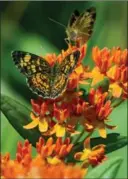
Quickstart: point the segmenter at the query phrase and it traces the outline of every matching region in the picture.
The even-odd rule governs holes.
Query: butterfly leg
[[[66,38],[64,39],[68,46],[70,43],[69,38]]]
[[[80,38],[77,38],[76,42],[76,46],[79,47],[81,46],[82,37],[78,37]]]

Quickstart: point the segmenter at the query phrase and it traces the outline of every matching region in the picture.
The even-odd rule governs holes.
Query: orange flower
[[[66,92],[64,96],[59,98],[55,100],[49,100],[51,99],[45,100],[39,98],[36,100],[31,100],[33,111],[30,116],[32,120],[33,121],[23,127],[26,129],[31,129],[38,126],[40,131],[43,135],[51,135],[56,134],[57,137],[62,137],[65,135],[66,131],[70,133],[76,134],[76,132],[74,129],[75,125],[71,126],[70,123],[71,114],[73,115],[76,114],[75,105],[77,109],[77,114],[79,109],[80,111],[80,105],[82,109],[83,108],[82,105],[83,105],[82,98],[80,101],[79,99],[82,94],[82,92],[73,92],[69,91],[71,92]],[[76,102],[74,101],[75,99],[76,101]],[[74,114],[73,113],[74,110]]]
[[[111,66],[112,66],[113,58],[114,58],[112,54],[111,56],[111,51],[109,49],[105,48],[101,50],[97,47],[94,47],[92,51],[92,57],[96,65],[92,71],[92,76],[93,80],[92,82],[92,86],[99,82],[103,80],[106,75],[106,73]]]
[[[3,176],[4,174],[4,169],[5,169],[7,164],[10,159],[10,154],[8,153],[7,152],[4,156],[0,155],[0,167],[1,165],[0,175]]]
[[[118,98],[122,95],[123,98],[126,99],[128,95],[126,87],[127,86],[128,76],[128,66],[127,68],[128,60],[128,49],[122,50],[118,47],[119,48],[114,48],[111,50],[105,48],[101,50],[97,47],[94,47],[92,52],[92,56],[94,61],[96,65],[97,66],[93,68],[91,75],[92,80],[92,84],[90,85],[94,86],[97,83],[103,80],[104,80],[105,77],[107,77],[111,80],[110,81],[109,91],[111,91],[113,96],[117,98]]]
[[[81,62],[85,56],[86,54],[86,50],[87,46],[85,45],[84,45],[79,48],[78,47],[69,45],[67,50],[66,51],[62,50],[60,54],[57,56],[55,53],[51,54],[47,54],[42,58],[45,58],[52,67],[56,62],[57,62],[61,63],[66,57],[67,56],[72,53],[76,51],[77,50],[81,51],[80,52],[80,57],[78,63],[78,64],[81,63]]]
[[[75,98],[72,100],[72,115],[75,116],[73,115],[78,116],[79,116],[83,114],[86,102],[81,98],[77,98],[79,97]]]
[[[33,121],[28,124],[24,126],[22,126],[26,129],[31,129],[36,127],[39,126],[39,131],[42,132],[46,132],[48,129],[48,125],[49,117],[48,116],[46,117],[40,118],[42,117],[37,116],[36,117],[34,113],[30,113],[32,114],[30,116],[32,120]]]
[[[50,113],[51,107],[51,106],[54,102],[54,100],[52,100],[49,104],[49,100],[44,100],[41,98],[36,99],[38,100],[34,100],[32,99],[31,101],[33,112],[31,112],[30,116],[32,120],[33,121],[28,124],[24,126],[22,126],[26,129],[31,129],[36,127],[39,126],[39,131],[43,133],[48,131],[48,129],[51,125],[53,122],[51,121],[52,117]]]
[[[42,116],[43,118],[48,111],[48,106],[47,102],[42,100],[42,98],[38,98],[38,100],[31,99],[32,108],[34,113],[37,113],[35,114]]]
[[[80,83],[81,84],[85,84],[85,85],[89,83],[86,81],[84,81],[90,77],[90,73],[87,71],[89,70],[88,67],[85,67],[81,64],[77,66],[74,71],[69,77],[68,85],[67,86],[67,90],[72,90],[78,87]]]
[[[66,122],[66,120],[70,115],[70,110],[68,106],[68,104],[64,103],[63,103],[60,105],[54,103],[54,109],[53,114],[54,112],[53,116],[57,119],[60,124],[64,122],[65,120]]]
[[[114,65],[114,66],[110,68],[110,69],[107,73],[107,75],[111,81],[111,84],[110,84],[109,88],[112,93],[114,97],[118,98],[122,95],[123,97],[126,93],[126,97],[128,94],[127,89],[128,73],[128,67],[124,65],[118,66],[119,65]]]
[[[83,152],[80,152],[76,153],[74,157],[76,157],[74,158],[83,162],[82,165],[83,167],[88,168],[90,164],[91,165],[94,166],[98,165],[105,160],[106,160],[105,151],[105,145],[101,144],[96,146],[91,149],[90,144],[90,138],[87,138],[84,143],[84,148]]]
[[[31,156],[31,147],[32,147],[28,140],[25,140],[24,144],[23,146],[21,142],[19,142],[17,146],[16,159],[17,162],[20,163],[25,166],[28,166],[31,161],[32,157]]]
[[[71,139],[67,138],[62,142],[62,138],[58,138],[56,141],[56,143],[53,143],[53,138],[49,138],[46,143],[46,145],[43,138],[41,137],[40,136],[39,143],[38,141],[36,145],[37,151],[44,159],[46,158],[48,163],[52,164],[56,164],[61,162],[61,158],[62,159],[67,155],[68,155],[71,150],[73,146],[73,144],[70,144],[70,140]]]
[[[111,126],[105,123],[105,122],[109,120],[107,118],[112,111],[111,102],[110,100],[107,100],[107,93],[102,93],[101,88],[97,90],[91,89],[89,95],[89,103],[86,103],[85,110],[85,114],[84,112],[85,118],[87,120],[83,120],[82,123],[85,127],[87,131],[91,132],[92,131],[96,128],[98,128],[100,136],[104,138],[106,138],[106,132],[105,127],[111,129],[113,129],[117,126]]]
[[[92,57],[96,65],[99,69],[99,70],[102,74],[106,74],[107,70],[111,67],[113,60],[114,56],[113,58],[113,55],[111,55],[111,51],[107,48],[105,48],[101,50],[97,47],[94,47],[92,51]]]
[[[116,65],[121,66],[122,64],[126,66],[127,66],[128,62],[128,50],[127,49],[121,50],[121,48],[120,47],[116,47],[115,49],[115,46],[112,50],[112,53],[114,57],[113,60]]]
[[[29,178],[33,179],[38,178],[49,179],[63,178],[61,179],[70,178],[79,179],[84,177],[86,173],[86,171],[78,166],[74,165],[66,165],[62,163],[55,165],[45,164],[45,162],[43,159],[35,157],[31,163],[31,167],[27,170],[29,171],[25,171],[25,169],[23,166],[22,168],[20,164],[13,163],[13,166],[9,161],[6,168],[6,170],[4,170],[4,175],[1,177],[4,177],[6,179],[10,178],[14,179],[21,178]],[[36,163],[39,162],[41,163]]]
[[[2,165],[0,166],[1,168],[1,178],[6,178],[4,179],[13,178],[13,179],[20,178],[49,178],[53,179],[60,178],[83,178],[86,172],[86,170],[82,169],[74,164],[67,164],[67,165],[63,162],[62,161],[58,162],[55,163],[56,160],[57,162],[57,158],[58,156],[58,161],[59,161],[59,158],[63,158],[70,152],[72,148],[72,144],[70,144],[70,140],[68,137],[63,143],[61,138],[58,139],[54,145],[53,143],[53,139],[51,138],[47,140],[46,144],[43,143],[45,143],[43,139],[44,138],[40,138],[38,143],[36,147],[39,154],[37,155],[33,158],[31,157],[31,159],[26,156],[31,156],[31,146],[27,140],[25,142],[23,146],[19,141],[17,148],[16,159],[17,160],[12,160],[11,161],[9,153],[4,156],[1,155],[0,162]],[[50,154],[53,158],[53,160],[52,161],[49,157]],[[44,159],[47,157],[47,160]],[[56,154],[57,156],[56,158],[55,159]]]

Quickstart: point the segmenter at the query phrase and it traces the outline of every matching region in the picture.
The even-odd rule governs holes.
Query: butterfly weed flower
[[[122,96],[123,99],[127,99],[128,97],[128,91],[127,87],[128,77],[128,51],[127,49],[123,50],[122,50],[119,48],[113,48],[112,51],[113,57],[114,55],[113,62],[114,64],[107,73],[107,75],[110,80],[111,84],[110,85],[110,91],[112,91],[113,96],[118,98],[118,97]]]
[[[81,178],[85,175],[86,171],[79,166],[78,166],[74,164],[65,164],[64,161],[58,162],[55,163],[55,160],[51,161],[50,158],[46,160],[46,156],[47,158],[51,155],[53,155],[54,159],[56,154],[61,158],[65,157],[71,150],[72,149],[72,145],[70,143],[70,139],[68,138],[63,141],[62,141],[59,137],[55,144],[52,138],[49,138],[46,143],[43,139],[44,138],[40,138],[36,145],[37,153],[35,157],[32,157],[31,150],[30,151],[31,145],[26,139],[24,145],[20,142],[19,142],[17,147],[16,158],[12,160],[11,158],[10,160],[10,154],[1,155],[0,161],[1,163],[1,167],[0,165],[1,171],[1,178],[6,178],[4,179],[10,178],[14,178],[12,179],[19,178],[54,178],[52,179],[59,178]]]
[[[92,77],[93,81],[92,82],[92,86],[99,82],[100,81],[102,81],[106,75],[107,72],[112,65],[113,60],[113,56],[111,54],[109,49],[107,48],[105,48],[101,50],[100,50],[97,46],[93,48],[92,51],[92,58],[95,63],[96,66],[93,68],[92,73]]]
[[[22,163],[22,165],[27,166],[28,166],[28,165],[32,159],[31,153],[31,149],[32,147],[28,140],[25,140],[24,144],[23,146],[21,142],[18,142],[16,156],[16,160],[18,163]]]
[[[119,48],[114,48],[110,50],[111,49],[105,48],[100,50],[98,47],[94,47],[92,51],[92,58],[96,65],[93,69],[92,72],[92,86],[101,81],[106,77],[110,80],[109,90],[112,94],[114,97],[118,98],[122,96],[125,100],[127,97],[127,88],[128,74],[127,76],[128,70],[128,66],[127,68],[128,60],[128,53],[127,49],[123,50],[122,50],[118,47]]]
[[[109,122],[108,118],[112,111],[111,102],[107,97],[108,93],[106,92],[103,93],[101,88],[100,88],[96,90],[92,88],[90,91],[89,96],[88,102],[86,103],[85,108],[84,114],[85,118],[82,122],[86,129],[86,130],[90,132],[98,128],[99,133],[101,137],[106,138],[106,130],[105,128],[111,129],[115,129],[116,126],[111,126],[106,123],[107,122]]]
[[[55,143],[52,137],[51,137],[48,139],[46,143],[45,142],[43,138],[41,137],[40,136],[39,143],[38,141],[36,145],[37,151],[42,157],[42,158],[47,159],[47,162],[54,165],[55,164],[60,163],[70,152],[72,150],[73,144],[70,143],[70,138],[66,138],[63,142],[62,139],[63,138],[57,138],[56,142]]]
[[[98,145],[97,145],[91,149],[90,144],[90,138],[87,138],[84,142],[84,148],[83,152],[77,152],[74,156],[75,159],[81,161],[82,163],[82,167],[87,169],[89,166],[89,165],[93,166],[97,166],[98,165],[107,159],[105,155],[105,145],[102,144]]]
[[[46,132],[48,129],[48,123],[50,123],[50,117],[51,116],[47,115],[46,114],[48,110],[47,103],[43,102],[41,104],[41,100],[39,98],[38,103],[34,100],[31,100],[31,103],[33,108],[33,112],[31,112],[30,116],[32,120],[32,122],[25,126],[23,127],[26,129],[31,129],[37,126],[39,126],[40,133],[41,132]]]

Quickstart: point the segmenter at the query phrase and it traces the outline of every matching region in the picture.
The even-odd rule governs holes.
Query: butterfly
[[[49,63],[43,58],[34,54],[28,52],[18,51],[13,51],[12,53],[12,57],[14,62],[16,66],[20,71],[21,73],[25,75],[27,79],[27,83],[30,89],[35,93],[43,98],[54,99],[58,97],[63,94],[63,93],[66,89],[67,84],[69,75],[70,75],[76,66],[80,56],[80,52],[81,51],[77,50],[68,55],[63,59],[61,63],[56,62],[54,65],[54,66],[51,67]]]
[[[66,30],[67,38],[66,38],[68,43],[75,44],[76,46],[80,46],[87,42],[88,40],[91,36],[93,31],[93,27],[96,19],[96,9],[93,7],[92,7],[88,9],[84,12],[80,14],[78,10],[75,10],[71,16],[71,18],[69,20]]]

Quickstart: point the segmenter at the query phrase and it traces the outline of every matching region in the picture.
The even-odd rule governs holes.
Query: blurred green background
[[[2,93],[7,95],[19,101],[27,106],[30,106],[30,99],[35,97],[26,85],[26,81],[24,77],[15,67],[11,58],[11,51],[16,50],[21,50],[30,52],[39,55],[43,55],[54,52],[58,54],[61,49],[66,49],[67,46],[64,40],[66,36],[64,28],[50,21],[48,18],[49,17],[66,25],[70,16],[74,9],[77,9],[81,12],[88,8],[92,6],[96,7],[97,12],[97,16],[93,34],[91,38],[88,43],[88,49],[87,54],[84,60],[84,64],[88,64],[93,66],[93,62],[91,59],[91,51],[92,47],[97,45],[101,48],[107,47],[111,48],[114,46],[120,46],[123,50],[127,45],[127,2],[101,2],[87,1],[83,2],[63,1],[57,2],[51,1],[40,1],[36,2],[30,1],[25,1],[21,2],[15,1],[10,2],[4,1],[6,2],[0,2],[0,7],[2,14],[1,23],[1,75]],[[2,153],[10,152],[12,157],[16,156],[15,155],[17,141],[23,140],[2,114],[1,117],[1,149]],[[111,116],[112,124],[118,125],[118,129],[114,130],[122,135],[127,135],[127,111],[126,107],[127,103],[126,102],[117,107],[113,112]],[[124,158],[123,163],[116,178],[127,178],[127,146],[108,155],[109,159],[113,156],[120,156]]]

